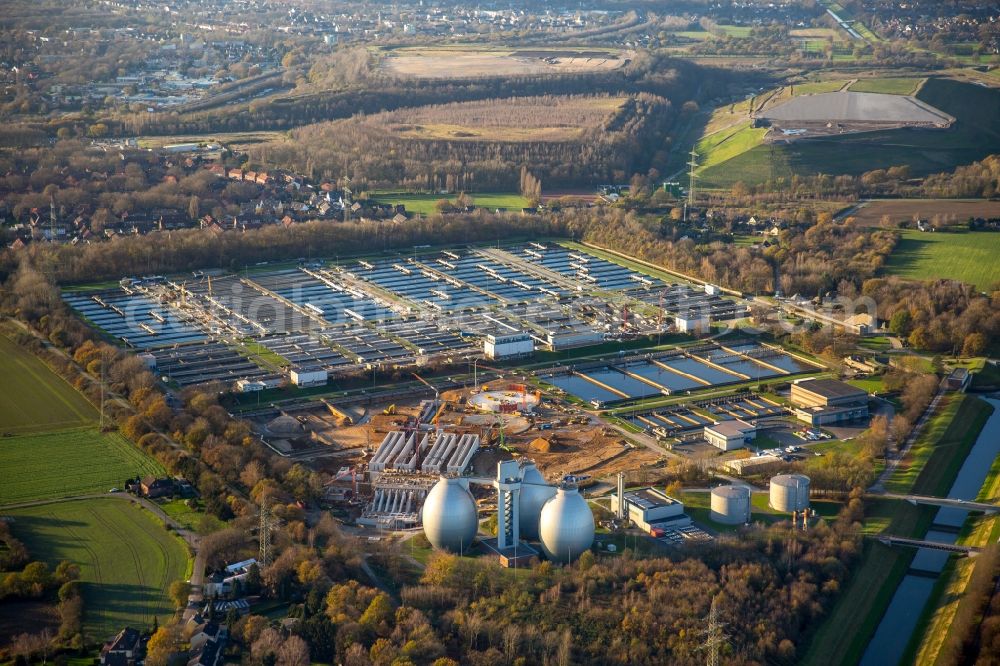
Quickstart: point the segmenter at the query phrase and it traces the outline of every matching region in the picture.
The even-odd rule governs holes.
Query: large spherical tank
[[[575,488],[559,488],[555,496],[548,500],[541,509],[539,530],[542,549],[550,560],[567,563],[574,560],[591,547],[595,532],[595,525],[592,512],[586,501]]]
[[[779,475],[772,478],[770,482],[769,501],[771,508],[781,512],[801,511],[809,507],[809,489],[810,481],[808,477],[798,474],[790,474],[788,475]]]
[[[747,523],[750,519],[751,496],[749,487],[744,486],[723,486],[712,489],[711,494],[711,511],[710,516],[713,521],[723,524],[734,525]]]
[[[463,552],[469,549],[478,530],[478,515],[475,501],[471,494],[461,483],[459,479],[450,479],[442,477],[433,487],[425,499],[422,510],[422,520],[424,532],[428,540],[435,548],[455,552]]]
[[[556,487],[541,485],[546,483],[544,478],[534,464],[526,464],[523,469],[519,506],[519,531],[522,538],[535,540],[539,538],[539,524],[542,506],[557,493]]]

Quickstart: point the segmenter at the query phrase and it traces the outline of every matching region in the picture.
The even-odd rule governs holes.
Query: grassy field
[[[703,171],[740,155],[761,144],[764,136],[767,132],[767,128],[752,128],[749,122],[745,122],[705,137],[696,145],[695,149],[698,155],[699,170]]]
[[[456,44],[439,46],[400,48],[382,51],[381,67],[396,75],[424,78],[452,78],[509,76],[569,73],[612,70],[624,66],[629,53],[616,49],[585,49],[589,51],[600,51],[605,56],[585,57],[573,57],[575,49],[554,47],[534,47],[519,49],[470,44]],[[538,57],[542,52],[551,53],[550,60]]]
[[[886,263],[885,272],[916,280],[954,279],[972,284],[982,290],[987,290],[993,285],[1000,281],[1000,262],[996,261],[1000,254],[1000,233],[986,232],[923,232],[911,230],[903,230],[901,239]]]
[[[849,81],[842,79],[834,79],[836,80],[817,81],[795,84],[792,88],[791,92],[795,96],[810,94],[819,94],[840,91]]]
[[[112,487],[121,487],[125,478],[165,472],[162,466],[130,443],[119,433],[102,434],[95,428],[84,428],[23,435],[0,440],[0,468],[7,478],[0,485],[0,505],[44,499],[52,499],[88,493],[104,493]]]
[[[848,90],[852,92],[860,92],[879,93],[901,95],[909,95],[913,94],[924,80],[923,78],[887,77],[885,78],[869,78],[861,79],[851,85]]]
[[[917,98],[956,118],[957,122],[948,130],[892,130],[854,134],[780,144],[747,145],[748,149],[701,171],[701,186],[709,188],[726,188],[739,181],[750,184],[779,179],[789,180],[793,174],[806,175],[818,173],[858,175],[871,170],[906,164],[914,176],[950,170],[1000,151],[1000,118],[994,111],[1000,103],[1000,91],[950,79],[929,78],[916,94]]]
[[[4,398],[0,406],[0,433],[24,433],[78,426],[93,422],[97,416],[97,412],[84,396],[74,389],[70,384],[50,370],[42,361],[7,338],[0,334],[0,375],[9,389],[4,392]]]
[[[85,604],[85,631],[91,640],[105,640],[126,625],[140,628],[149,627],[156,616],[162,626],[173,610],[166,591],[171,581],[186,577],[189,558],[187,548],[178,537],[170,533],[150,514],[128,501],[108,498],[54,503],[9,511],[14,518],[13,531],[27,546],[33,557],[47,561],[53,566],[64,559],[80,564]]]
[[[370,197],[375,201],[397,205],[401,204],[405,206],[407,213],[415,213],[423,215],[429,215],[437,211],[437,203],[443,199],[447,199],[454,204],[456,200],[455,196],[436,194],[419,194],[400,192],[373,192]],[[518,211],[530,205],[529,201],[517,193],[466,193],[476,206],[489,209],[502,208],[513,211]]]

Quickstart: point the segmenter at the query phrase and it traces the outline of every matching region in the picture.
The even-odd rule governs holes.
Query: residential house
[[[214,641],[225,640],[227,636],[227,630],[225,626],[213,621],[206,621],[195,627],[190,638],[190,645],[193,650],[200,650],[207,642]]]
[[[199,649],[195,650],[191,657],[187,662],[187,666],[221,666],[224,662],[224,652],[226,641],[224,637],[219,640],[210,640],[204,643]]]
[[[140,484],[140,490],[145,497],[154,498],[170,495],[174,493],[174,484],[172,480],[168,478],[159,478],[152,476],[148,476],[143,478]]]
[[[130,627],[125,627],[108,643],[101,650],[100,662],[102,666],[133,666],[139,658],[142,646],[141,635],[139,631]]]

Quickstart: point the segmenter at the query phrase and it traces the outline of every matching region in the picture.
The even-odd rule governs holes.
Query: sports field
[[[429,194],[419,194],[400,192],[373,192],[370,197],[378,202],[396,205],[403,204],[408,213],[427,215],[437,212],[437,203],[444,198],[454,204],[456,200],[456,195]],[[472,200],[475,206],[488,209],[502,208],[512,211],[519,211],[531,204],[528,200],[516,193],[506,193],[486,192],[482,193],[470,192],[466,195]]]
[[[14,518],[13,531],[26,545],[34,558],[42,559],[54,567],[62,559],[80,564],[85,606],[85,632],[91,640],[105,640],[127,625],[139,628],[149,627],[156,616],[162,626],[174,610],[166,592],[171,581],[187,577],[189,555],[185,544],[176,536],[167,531],[150,513],[122,498],[108,498],[59,502],[5,512]]]
[[[887,273],[917,280],[953,279],[973,284],[981,290],[987,290],[1000,281],[1000,233],[988,232],[922,232],[914,230],[904,230],[900,241],[889,258],[885,269]]]
[[[96,428],[85,427],[44,433],[28,434],[0,439],[0,469],[5,477],[0,486],[0,505],[44,499],[52,499],[90,493],[103,493],[114,487],[121,488],[125,478],[166,472],[160,464],[132,445],[119,433],[100,433]]]
[[[0,377],[3,377],[6,389],[0,402],[0,433],[24,433],[78,426],[93,422],[98,414],[87,400],[66,381],[52,371],[36,357],[6,337],[0,334]]]

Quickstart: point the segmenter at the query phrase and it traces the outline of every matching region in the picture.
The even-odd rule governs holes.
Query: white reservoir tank
[[[721,486],[711,490],[711,508],[710,517],[712,521],[722,524],[733,525],[744,524],[749,522],[751,514],[751,492],[748,486]]]
[[[789,513],[796,511],[801,511],[809,507],[810,480],[807,476],[799,474],[777,475],[770,480],[769,501],[771,508],[777,511]]]

